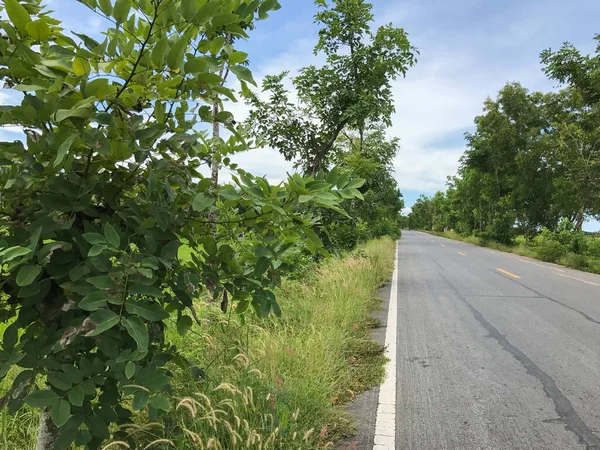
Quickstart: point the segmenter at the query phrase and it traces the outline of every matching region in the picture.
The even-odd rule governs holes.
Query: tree
[[[402,196],[395,179],[393,162],[399,150],[399,138],[387,139],[384,126],[380,126],[369,128],[363,135],[362,151],[359,149],[360,135],[350,135],[345,139],[339,140],[335,162],[339,168],[367,181],[361,186],[356,185],[365,199],[346,200],[343,205],[350,217],[346,218],[326,212],[324,214],[323,223],[328,232],[334,248],[352,249],[358,242],[387,235],[396,238],[400,238],[400,218],[404,203]]]
[[[358,131],[360,137],[358,147],[362,149],[365,129],[372,123],[382,122],[389,125],[394,108],[390,83],[400,75],[405,75],[409,67],[416,63],[416,49],[411,46],[405,31],[390,24],[379,28],[374,34],[369,26],[373,20],[372,5],[362,0],[334,0],[330,3],[324,0],[316,0],[316,4],[324,9],[315,16],[315,21],[323,26],[319,33],[319,40],[315,48],[315,54],[323,53],[327,63],[319,68],[312,66],[304,67],[293,81],[300,101],[300,106],[293,105],[283,84],[286,73],[266,78],[262,90],[270,93],[269,99],[265,101],[256,96],[251,99],[252,110],[249,121],[255,134],[264,136],[266,143],[279,150],[287,160],[297,160],[307,174],[328,168],[337,139],[345,129]]]
[[[0,404],[14,413],[24,402],[42,409],[38,450],[68,448],[72,442],[96,450],[110,434],[111,424],[128,424],[133,411],[146,409],[152,421],[170,407],[166,393],[172,376],[166,363],[190,366],[165,339],[166,318],[175,317],[178,331],[185,333],[195,317],[194,304],[208,290],[233,303],[240,315],[251,305],[258,314],[280,313],[273,291],[280,279],[279,259],[296,244],[317,251],[322,245],[312,228],[314,223],[298,206],[300,201],[343,212],[338,206],[347,195],[340,192],[353,180],[318,174],[316,178],[294,175],[277,187],[230,164],[225,155],[246,148],[243,137],[223,108],[213,115],[210,105],[237,98],[219,76],[224,65],[244,84],[253,82],[244,53],[236,51],[232,42],[247,37],[245,27],[278,6],[277,1],[116,0],[81,0],[84,4],[113,23],[101,43],[82,33],[73,38],[63,33],[59,23],[35,0],[4,0],[8,20],[1,22],[0,73],[8,87],[23,94],[20,102],[0,108],[0,124],[24,127],[26,140],[0,143],[0,182],[3,187],[0,202],[0,260],[2,269],[0,319],[8,325],[2,339],[0,377],[16,366],[22,369]],[[234,173],[233,183],[217,187],[197,169],[215,156]],[[212,139],[197,124],[212,125],[216,120],[233,133],[229,140]],[[219,210],[216,235],[209,212]],[[46,389],[38,390],[38,381],[45,380]],[[242,241],[227,236],[246,236]]]

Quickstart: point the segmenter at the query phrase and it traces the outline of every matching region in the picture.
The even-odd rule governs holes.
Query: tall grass
[[[126,429],[129,439],[110,448],[131,448],[178,449],[311,449],[332,447],[334,442],[352,431],[353,427],[342,405],[359,393],[380,383],[384,374],[383,348],[370,339],[370,330],[374,324],[368,315],[378,304],[376,290],[389,279],[392,271],[394,242],[390,239],[381,239],[364,245],[349,255],[328,260],[299,280],[286,280],[276,295],[283,311],[282,318],[259,319],[249,314],[243,317],[234,313],[224,316],[215,305],[198,304],[201,326],[195,326],[184,338],[170,331],[168,338],[184,356],[194,362],[200,370],[185,372],[173,366],[176,378],[171,396],[172,411],[159,418],[149,418],[142,414],[136,417],[136,424]],[[14,420],[1,413],[0,433],[6,448],[34,449],[36,417],[33,411],[23,408],[21,419]]]

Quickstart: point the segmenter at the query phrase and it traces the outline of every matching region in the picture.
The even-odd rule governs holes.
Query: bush
[[[584,255],[578,254],[570,252],[559,259],[560,264],[564,265],[571,268],[578,270],[589,270],[591,266],[591,262],[590,258]]]
[[[600,258],[600,238],[596,237],[591,237],[587,238],[587,253],[591,256],[596,258]]]
[[[400,225],[399,221],[393,220],[389,218],[383,218],[375,222],[372,227],[373,238],[378,238],[388,236],[396,240],[400,238],[402,234]]]
[[[541,233],[535,237],[533,242],[535,247],[536,257],[544,261],[551,262],[556,262],[567,253],[567,247],[561,243],[556,235],[546,228],[543,228]]]
[[[357,219],[351,222],[345,221],[337,221],[330,223],[328,227],[330,240],[330,249],[337,251],[346,251],[354,249],[359,243],[364,242],[370,239],[371,235],[368,223],[361,219]]]

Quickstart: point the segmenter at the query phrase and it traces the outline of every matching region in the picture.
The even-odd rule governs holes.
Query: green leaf
[[[171,70],[175,70],[179,68],[183,60],[188,41],[185,37],[178,39],[173,45],[169,51],[167,55],[167,65]]]
[[[82,382],[83,378],[83,373],[77,366],[70,364],[61,364],[61,368],[72,384],[78,384]]]
[[[210,51],[213,55],[217,55],[221,50],[225,44],[225,37],[221,36],[216,38],[210,43],[210,48],[209,46]]]
[[[207,66],[207,60],[203,57],[189,59],[186,63],[184,67],[185,73],[190,74],[197,74],[205,71]]]
[[[116,289],[119,287],[110,276],[106,275],[101,275],[103,276],[99,276],[88,278],[86,281],[91,284],[98,289],[106,290],[111,289]]]
[[[131,379],[135,373],[136,367],[135,363],[133,361],[129,361],[126,365],[125,370],[125,376],[129,379]]]
[[[89,243],[93,245],[98,244],[106,244],[106,240],[104,236],[102,234],[98,233],[83,233],[83,238]]]
[[[51,31],[47,23],[40,19],[39,20],[28,22],[25,27],[27,32],[35,41],[42,42],[46,42],[51,35]]]
[[[37,408],[42,408],[49,407],[58,402],[61,398],[54,391],[47,389],[33,392],[25,398],[25,402],[32,407]]]
[[[198,74],[196,79],[201,82],[205,83],[211,86],[218,86],[223,82],[223,78],[216,74],[214,73],[204,72]]]
[[[241,66],[237,65],[239,66],[234,66],[230,67],[231,72],[235,74],[238,79],[242,81],[245,81],[255,86],[257,86],[257,85],[253,77],[251,72],[247,67]]]
[[[197,14],[194,20],[196,24],[201,25],[210,21],[214,17],[216,12],[220,9],[222,3],[214,1],[208,1],[205,5],[201,7]]]
[[[192,319],[188,316],[184,315],[182,315],[177,321],[176,325],[178,334],[182,336],[186,334],[188,330],[192,327],[193,323]]]
[[[235,14],[231,13],[222,13],[217,15],[212,18],[212,24],[215,28],[219,28],[227,25],[235,23],[239,21],[239,16]]]
[[[89,318],[92,322],[96,324],[96,328],[90,332],[85,335],[91,337],[96,336],[108,330],[118,324],[120,320],[119,316],[111,310],[100,310],[93,313]]]
[[[150,407],[167,412],[170,408],[170,404],[168,398],[162,395],[158,395],[154,397],[153,397],[151,401],[150,402]]]
[[[351,191],[355,197],[361,199],[359,200],[364,200],[364,196],[363,195],[359,190],[355,189],[351,189]]]
[[[102,439],[108,439],[110,436],[109,429],[105,421],[100,415],[96,414],[91,414],[86,420],[86,424],[88,428],[93,435],[98,437]]]
[[[271,266],[271,262],[270,258],[263,256],[257,261],[254,271],[255,276],[260,276],[264,274],[269,268]]]
[[[94,110],[92,107],[88,106],[72,109],[61,109],[55,112],[55,118],[56,122],[60,122],[68,118],[74,117],[83,118],[88,118],[93,114]]]
[[[154,67],[161,68],[163,67],[165,60],[165,56],[169,49],[169,40],[166,38],[162,38],[157,42],[152,50],[151,55],[151,61]]]
[[[131,6],[131,0],[116,0],[113,10],[113,16],[118,24],[123,23],[127,20]]]
[[[298,199],[299,203],[305,203],[310,201],[314,199],[314,196],[312,195],[300,195]]]
[[[128,313],[137,315],[149,321],[161,321],[169,317],[169,314],[159,305],[155,303],[151,303],[147,301],[139,301],[135,302],[131,301],[127,301],[125,304],[125,308]]]
[[[129,334],[136,342],[138,346],[138,350],[144,352],[148,349],[149,339],[148,330],[145,324],[139,317],[135,316],[131,316],[122,320],[123,325]]]
[[[66,424],[71,414],[70,404],[66,400],[62,399],[51,406],[50,411],[50,415],[56,426],[59,428]]]
[[[139,411],[143,409],[146,405],[149,399],[149,393],[146,391],[141,389],[136,391],[133,397],[132,404],[132,409],[135,411]]]
[[[56,158],[54,163],[54,167],[57,167],[61,163],[75,141],[79,136],[78,134],[73,134],[67,138],[61,145],[58,150]]]
[[[109,223],[105,224],[104,235],[107,242],[113,247],[117,249],[120,247],[120,237],[118,233],[114,227]]]
[[[211,207],[215,203],[215,199],[208,196],[202,193],[197,194],[192,203],[192,208],[197,212],[202,212]]]
[[[58,372],[54,371],[55,372],[50,372],[47,378],[48,383],[60,390],[64,391],[68,391],[72,387],[73,383],[69,379],[66,374],[62,372]]]
[[[80,57],[75,57],[73,61],[72,68],[75,75],[79,77],[87,76],[91,70],[91,66],[88,60]]]
[[[347,186],[348,189],[357,189],[361,187],[365,184],[366,180],[361,178],[355,178],[350,181]]]
[[[342,174],[339,177],[336,184],[337,188],[341,189],[346,187],[348,184],[350,180],[351,174],[351,172],[347,171]]]
[[[106,245],[101,244],[97,244],[92,246],[88,253],[87,257],[92,257],[99,256],[102,252],[108,248]]]
[[[10,19],[10,20],[21,34],[22,35],[27,35],[26,25],[31,22],[31,18],[29,14],[25,8],[16,0],[4,0],[6,11]]]
[[[83,265],[80,265],[75,267],[69,271],[69,278],[73,281],[77,281],[83,277],[84,276],[90,273],[91,271],[87,266]]]
[[[69,401],[73,406],[77,406],[79,407],[83,406],[84,399],[85,397],[85,393],[83,388],[81,384],[78,384],[72,388],[68,393],[68,397]]]
[[[106,16],[110,16],[112,13],[113,8],[110,0],[98,0],[99,5],[101,10]]]
[[[57,211],[68,212],[72,211],[73,207],[73,199],[68,199],[62,195],[54,194],[42,194],[38,197],[40,202],[44,207],[50,211]]]
[[[234,51],[228,55],[228,59],[230,64],[239,64],[246,61],[248,57],[248,53],[238,51]]]
[[[14,246],[6,249],[0,252],[0,259],[2,263],[6,263],[18,257],[25,256],[31,253],[33,251],[28,248],[18,246]]]
[[[327,175],[327,182],[333,185],[336,185],[337,183],[338,178],[339,174],[339,169],[336,167],[334,167]]]
[[[165,294],[158,288],[152,286],[144,285],[136,283],[129,283],[127,287],[129,294],[136,294],[148,296],[156,298],[164,298]]]
[[[273,9],[277,6],[278,2],[278,0],[264,0],[261,4],[259,8],[259,15],[260,17],[264,17],[267,12]]]
[[[181,0],[180,7],[180,12],[182,16],[186,19],[190,19],[195,16],[197,12],[198,4],[199,4],[198,0]]]
[[[17,285],[21,287],[30,285],[42,271],[42,266],[38,265],[26,265],[21,267],[16,277],[16,281]]]
[[[95,311],[103,307],[107,306],[107,302],[109,298],[107,291],[99,291],[88,295],[83,298],[78,305],[80,309],[87,311]]]
[[[226,186],[219,191],[219,195],[228,200],[239,200],[242,198],[241,194],[232,187],[230,186]]]

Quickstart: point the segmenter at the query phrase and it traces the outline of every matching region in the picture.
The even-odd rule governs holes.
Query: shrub
[[[578,254],[571,252],[567,253],[567,254],[560,258],[559,262],[561,264],[574,269],[581,270],[589,270],[591,266],[591,262],[590,258],[584,255]]]
[[[596,258],[600,258],[600,238],[596,237],[591,237],[587,238],[587,253],[591,256]]]
[[[534,243],[536,255],[539,259],[550,262],[556,262],[567,252],[567,248],[559,241],[556,234],[545,228],[543,228],[541,233],[534,238]]]

